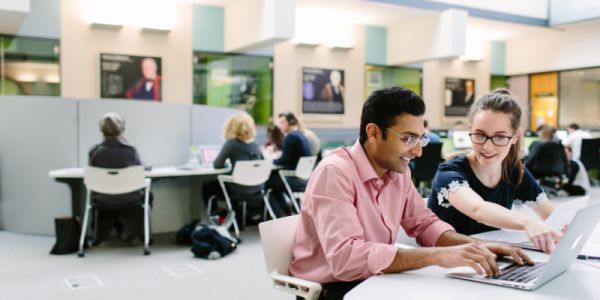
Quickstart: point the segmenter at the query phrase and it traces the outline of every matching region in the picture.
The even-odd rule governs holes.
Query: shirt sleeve
[[[406,204],[401,221],[401,225],[409,237],[414,237],[419,245],[429,247],[434,246],[443,232],[455,229],[447,223],[440,220],[430,209],[426,207],[424,201],[416,190],[413,184],[409,183],[406,185],[409,186],[409,191],[407,197]]]
[[[461,187],[469,187],[468,179],[464,171],[457,167],[451,166],[442,166],[438,171],[434,179],[432,191],[437,191],[437,193],[434,200],[437,200],[437,205],[447,208],[451,205],[448,199],[449,194],[455,191]]]
[[[547,198],[547,197],[543,190],[528,170],[524,168],[523,178],[521,183],[517,186],[515,197],[515,204],[520,204],[522,203],[529,206],[534,206],[542,201]]]
[[[272,164],[285,166],[291,163],[292,148],[294,147],[294,138],[293,134],[289,134],[284,138],[282,146],[282,153],[280,157],[280,158],[274,160]]]
[[[317,170],[311,180],[315,183],[311,188],[312,201],[307,201],[306,210],[313,220],[317,235],[327,262],[334,276],[340,281],[351,281],[368,278],[373,275],[380,274],[392,263],[397,252],[397,248],[393,245],[381,243],[367,242],[364,237],[364,232],[360,222],[356,208],[353,203],[356,199],[356,190],[352,185],[352,181],[345,172],[333,166],[326,166]]]

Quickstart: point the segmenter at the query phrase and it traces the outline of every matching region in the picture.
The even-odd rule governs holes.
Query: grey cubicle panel
[[[81,100],[79,110],[79,139],[80,143],[79,156],[79,166],[85,166],[88,162],[88,152],[92,146],[102,141],[102,137],[98,123],[103,114],[110,112],[115,112],[121,115],[126,121],[124,136],[138,151],[144,164],[149,164],[155,166],[165,166],[180,165],[184,163],[187,157],[190,134],[190,105],[173,104],[153,102],[125,100]]]
[[[208,145],[221,144],[224,142],[223,137],[223,126],[227,118],[242,111],[239,110],[201,105],[193,105],[192,108],[191,139],[192,145]]]
[[[0,228],[16,232],[43,234],[54,234],[53,217],[71,215],[71,194],[66,184],[58,183],[47,176],[49,170],[77,165],[77,152],[76,135],[77,127],[77,100],[53,97],[11,96],[0,96]]]

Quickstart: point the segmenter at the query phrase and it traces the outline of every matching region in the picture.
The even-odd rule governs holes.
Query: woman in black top
[[[562,236],[537,218],[511,211],[514,202],[523,202],[530,205],[541,218],[545,219],[553,212],[554,208],[539,185],[527,170],[522,166],[520,158],[521,109],[508,90],[500,89],[484,95],[470,107],[470,138],[473,144],[473,151],[441,164],[432,184],[432,193],[429,198],[428,206],[441,219],[453,225],[458,232],[465,234],[473,234],[500,228],[523,230],[535,246],[545,252],[552,252],[556,241]]]

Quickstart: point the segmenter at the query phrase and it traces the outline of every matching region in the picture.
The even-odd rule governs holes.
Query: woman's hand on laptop
[[[554,250],[556,242],[558,242],[562,236],[562,234],[555,231],[544,223],[539,220],[531,218],[525,221],[524,228],[530,241],[532,242],[535,247],[541,250],[546,253],[551,254]]]
[[[482,243],[481,245],[485,247],[492,252],[500,256],[511,257],[513,261],[520,265],[526,264],[533,265],[534,261],[520,248],[510,246],[506,244],[500,243]]]

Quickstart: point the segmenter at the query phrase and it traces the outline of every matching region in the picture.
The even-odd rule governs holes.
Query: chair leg
[[[151,253],[149,247],[150,223],[149,216],[150,212],[149,205],[149,187],[147,187],[146,190],[144,208],[144,255],[148,255]]]
[[[267,210],[272,220],[277,219],[277,218],[269,202],[269,198],[271,191],[271,189],[269,189],[265,195],[263,191],[263,196],[265,207]]]
[[[86,201],[84,218],[81,230],[81,233],[79,242],[79,246],[78,257],[84,257],[85,253],[84,252],[84,245],[85,237],[87,232],[89,215],[90,213],[91,207],[90,200],[91,194],[88,190],[87,194]]]

